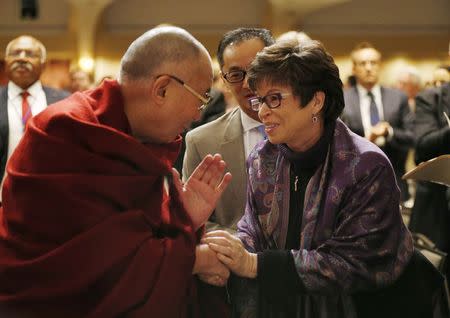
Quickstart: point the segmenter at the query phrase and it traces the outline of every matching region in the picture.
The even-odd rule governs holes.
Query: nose
[[[249,89],[248,81],[248,77],[246,73],[244,76],[244,78],[242,83],[242,87],[248,89]]]
[[[24,60],[28,60],[27,52],[23,50],[22,50],[15,55],[16,57],[16,59],[24,61]]]
[[[262,103],[258,112],[258,117],[259,117],[261,121],[269,116],[271,110],[270,109],[265,103]]]
[[[367,71],[371,71],[372,70],[374,66],[373,63],[369,62],[368,62],[366,63],[365,64],[365,68]]]

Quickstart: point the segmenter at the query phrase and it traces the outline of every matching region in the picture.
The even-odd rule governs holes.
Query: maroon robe
[[[50,107],[30,121],[24,136],[7,167],[8,176],[3,189],[3,207],[0,211],[0,317],[187,317],[189,312],[200,312],[193,294],[196,289],[192,273],[197,238],[190,219],[183,207],[174,188],[169,188],[170,198],[164,190],[163,182],[177,156],[181,138],[167,145],[143,144],[130,136],[130,127],[123,109],[123,100],[118,82],[106,81],[100,88],[84,93],[77,93]]]

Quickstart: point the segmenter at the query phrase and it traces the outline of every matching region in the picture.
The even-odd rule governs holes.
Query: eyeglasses
[[[281,100],[288,96],[293,95],[289,93],[272,93],[274,94],[269,94],[263,97],[254,97],[249,99],[249,104],[252,110],[257,111],[259,111],[264,103],[271,109],[279,107],[281,104]]]
[[[222,75],[229,83],[238,83],[243,81],[247,73],[245,70],[232,70],[234,71],[230,71]]]
[[[200,94],[190,86],[184,82],[184,81],[177,77],[173,75],[167,74],[162,74],[157,76],[157,78],[163,76],[167,76],[174,80],[178,83],[180,84],[193,95],[199,99],[202,103],[202,105],[198,108],[200,111],[204,109],[208,104],[211,100],[211,98],[208,93],[206,93],[206,97]]]

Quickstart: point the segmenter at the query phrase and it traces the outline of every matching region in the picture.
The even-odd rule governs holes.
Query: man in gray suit
[[[232,232],[236,230],[236,224],[244,213],[246,198],[246,158],[257,143],[264,139],[264,132],[260,131],[261,124],[257,113],[251,109],[247,100],[255,95],[248,87],[246,71],[258,52],[265,47],[274,43],[274,39],[268,30],[253,28],[239,28],[225,34],[219,44],[217,55],[223,80],[238,102],[239,106],[214,121],[199,127],[189,132],[186,137],[186,151],[183,163],[183,178],[187,179],[201,160],[207,154],[220,153],[228,165],[229,170],[233,176],[233,180],[225,191],[207,225],[207,230],[224,229]]]
[[[40,79],[41,74],[45,66],[46,58],[46,50],[43,44],[32,36],[19,36],[11,41],[6,47],[5,56],[5,70],[9,81],[6,87],[0,87],[0,180],[4,179],[6,163],[22,137],[28,119],[40,112],[48,105],[56,102],[68,96],[68,92],[56,90],[51,88],[42,86]]]
[[[408,150],[414,146],[413,115],[409,108],[407,96],[399,90],[383,87],[378,83],[381,60],[381,53],[370,44],[365,42],[356,46],[351,55],[353,66],[353,72],[358,84],[344,92],[345,106],[342,118],[351,130],[377,144],[385,153],[392,163],[401,192],[401,202],[408,200],[410,196],[406,182],[400,178],[405,172],[405,166]]]

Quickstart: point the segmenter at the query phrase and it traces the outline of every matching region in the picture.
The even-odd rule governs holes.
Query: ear
[[[220,71],[220,77],[222,81],[225,85],[227,87],[228,87],[228,83],[229,84],[227,80],[226,80],[222,71]]]
[[[324,92],[322,91],[317,91],[314,96],[313,99],[314,104],[313,105],[313,110],[314,114],[319,114],[322,110],[324,106],[325,99],[326,97]]]
[[[160,105],[164,103],[168,95],[168,86],[170,82],[170,78],[166,76],[161,76],[156,79],[151,87],[151,98],[156,101],[156,103]]]

